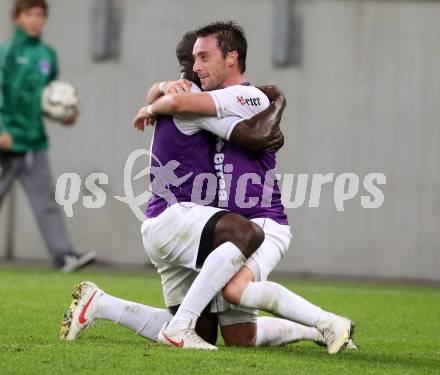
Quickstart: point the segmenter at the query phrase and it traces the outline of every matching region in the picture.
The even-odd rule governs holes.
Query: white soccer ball
[[[42,95],[42,108],[43,112],[56,121],[62,122],[79,112],[79,97],[77,91],[73,85],[67,82],[61,81],[53,81],[44,88]]]

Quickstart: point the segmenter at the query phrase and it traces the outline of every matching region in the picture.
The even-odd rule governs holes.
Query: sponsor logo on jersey
[[[260,100],[260,98],[245,98],[242,96],[237,96],[237,100],[239,104],[244,105],[256,106],[260,106],[261,105]]]
[[[216,148],[217,152],[220,152],[222,149],[224,145],[224,143],[222,139],[217,137]]]
[[[228,192],[226,187],[226,183],[224,173],[224,155],[221,151],[224,145],[224,141],[217,136],[216,148],[217,152],[214,156],[214,168],[216,172],[217,180],[217,195],[220,202],[227,202],[228,198]]]

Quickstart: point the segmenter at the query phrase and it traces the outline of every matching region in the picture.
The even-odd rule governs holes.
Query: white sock
[[[257,333],[255,346],[279,346],[300,341],[301,340],[320,341],[321,334],[315,327],[308,327],[288,320],[271,317],[258,317],[257,322]]]
[[[126,327],[140,335],[151,340],[156,341],[160,330],[164,324],[172,319],[173,315],[165,309],[157,308],[152,307],[128,301],[117,298],[104,293],[97,300],[97,307],[96,318],[109,320]]]
[[[263,310],[286,319],[303,324],[310,327],[315,326],[325,313],[320,307],[312,304],[279,284],[268,281],[262,281],[260,282],[250,282],[243,292],[240,301],[241,306]]]
[[[207,257],[199,274],[193,283],[173,319],[170,321],[169,328],[178,329],[190,326],[194,328],[197,320],[203,310],[214,297],[231,279],[240,269],[244,264],[246,260],[240,249],[230,242],[226,242],[218,247]]]

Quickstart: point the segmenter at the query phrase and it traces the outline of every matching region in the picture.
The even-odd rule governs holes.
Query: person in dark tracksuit
[[[27,195],[41,231],[54,262],[55,267],[66,272],[71,272],[91,262],[96,257],[92,251],[81,256],[75,252],[67,236],[63,218],[55,199],[55,190],[48,158],[48,141],[42,118],[41,97],[44,87],[51,81],[57,78],[59,72],[55,50],[41,41],[40,36],[48,15],[48,7],[45,0],[15,0],[12,16],[16,27],[13,38],[0,45],[0,209],[7,193],[16,179],[20,180]],[[66,123],[74,124],[76,117],[68,118]]]

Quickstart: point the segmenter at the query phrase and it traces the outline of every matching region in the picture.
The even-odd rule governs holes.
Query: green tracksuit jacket
[[[41,99],[42,90],[49,82],[57,77],[58,69],[56,54],[53,49],[36,38],[28,36],[21,28],[17,27],[13,38],[0,45],[0,134],[4,132],[10,133],[13,139],[13,146],[11,152],[20,153],[43,150],[48,148],[48,141],[42,118]]]

